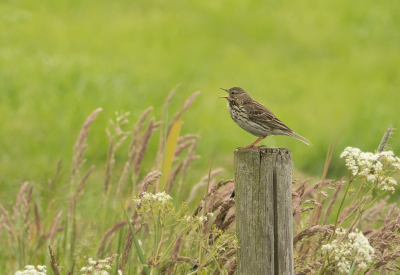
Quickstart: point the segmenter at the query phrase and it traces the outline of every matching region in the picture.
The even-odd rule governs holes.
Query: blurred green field
[[[92,0],[48,1],[5,0],[0,3],[0,204],[12,214],[18,191],[25,180],[34,183],[32,204],[37,202],[44,233],[49,232],[59,211],[64,211],[59,225],[68,226],[69,180],[72,149],[83,122],[94,109],[102,106],[103,110],[91,126],[83,171],[93,164],[97,165],[85,187],[85,193],[76,208],[77,236],[75,255],[69,255],[67,229],[57,235],[53,244],[64,268],[70,266],[70,260],[77,255],[79,265],[88,257],[94,257],[100,239],[105,230],[122,219],[117,196],[104,200],[104,178],[108,144],[105,129],[118,110],[131,111],[129,129],[147,107],[154,106],[153,116],[160,120],[163,102],[172,88],[181,83],[169,109],[170,116],[179,109],[184,99],[197,90],[202,92],[183,117],[182,134],[195,133],[202,135],[196,152],[203,157],[193,163],[180,194],[174,189],[171,194],[177,206],[186,199],[193,185],[207,173],[211,154],[214,148],[213,168],[222,167],[227,170],[217,178],[233,178],[233,149],[250,144],[255,138],[238,127],[230,118],[225,101],[217,98],[226,94],[218,88],[241,87],[273,111],[277,117],[296,132],[314,143],[312,148],[292,138],[279,136],[266,139],[262,144],[291,148],[295,167],[295,177],[303,179],[311,175],[313,184],[320,179],[331,136],[335,139],[341,133],[327,177],[337,179],[347,174],[344,161],[338,157],[346,146],[358,147],[363,151],[375,151],[388,125],[400,128],[400,5],[395,1],[343,1],[208,1],[160,1]],[[1,237],[9,246],[0,246],[0,269],[14,272],[26,264],[49,263],[45,245],[38,254],[32,244],[37,240],[32,236],[24,236],[22,225],[13,220],[25,239],[17,243],[26,245],[31,258],[21,259],[12,249],[18,246],[3,229]],[[152,137],[140,177],[152,171],[159,136],[157,131]],[[127,157],[128,140],[118,152],[111,182],[116,183]],[[59,159],[64,161],[56,190],[49,188],[48,180],[53,178]],[[389,143],[396,155],[400,155],[400,137],[397,133]],[[115,249],[121,245],[115,237],[104,252],[120,253]],[[203,187],[189,208],[197,204],[204,192]],[[141,232],[145,248],[149,246],[148,241]],[[124,200],[130,201],[130,193],[126,191]],[[124,228],[118,234],[124,236]],[[4,221],[1,215],[0,228]],[[349,197],[344,206],[351,202]],[[339,208],[335,203],[334,212]]]
[[[116,110],[131,111],[131,121],[135,121],[147,106],[155,106],[155,116],[159,119],[163,102],[169,91],[178,83],[182,83],[171,107],[171,112],[178,109],[183,98],[197,90],[203,92],[184,117],[183,133],[200,133],[202,138],[197,149],[202,158],[196,162],[191,177],[194,181],[206,173],[212,149],[215,149],[214,166],[227,168],[223,178],[232,178],[232,151],[237,147],[250,144],[255,138],[242,130],[231,121],[224,101],[216,99],[225,93],[218,88],[241,87],[267,106],[287,125],[315,144],[312,149],[289,137],[269,137],[264,143],[268,146],[291,147],[297,174],[303,172],[307,175],[321,175],[331,133],[335,137],[343,130],[333,158],[329,177],[339,177],[344,171],[344,163],[338,156],[345,146],[358,147],[365,151],[375,150],[388,124],[399,128],[400,76],[400,5],[393,1],[265,1],[43,1],[1,1],[0,6],[0,187],[2,200],[13,194],[23,181],[27,180],[42,184],[53,175],[58,159],[64,158],[64,169],[68,171],[73,145],[84,119],[97,107],[104,107],[103,111],[91,129],[86,156],[89,164],[94,163],[103,170],[108,143],[104,130]],[[400,151],[399,136],[395,136],[390,145],[396,154]],[[154,136],[149,154],[154,154],[157,140]]]

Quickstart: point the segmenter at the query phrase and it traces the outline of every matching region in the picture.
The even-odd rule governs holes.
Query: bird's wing
[[[256,101],[253,100],[252,102],[249,102],[242,105],[243,108],[245,109],[250,120],[271,126],[271,127],[279,129],[286,131],[292,131],[288,127],[281,122],[269,109],[260,103]]]

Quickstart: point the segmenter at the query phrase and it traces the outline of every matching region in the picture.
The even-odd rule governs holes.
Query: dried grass
[[[226,268],[228,272],[227,275],[232,275],[236,272],[237,266],[237,261],[235,256],[227,265],[227,268]]]
[[[294,236],[293,243],[295,245],[299,242],[307,238],[309,238],[317,234],[318,233],[326,233],[333,234],[334,225],[324,225],[322,226],[317,225],[313,226],[310,226],[304,229]]]
[[[102,110],[102,108],[98,108],[92,112],[88,117],[84,123],[81,129],[73,149],[73,154],[71,166],[71,185],[72,185],[79,173],[84,162],[83,157],[84,152],[87,146],[86,141],[87,136],[88,136],[90,125],[93,123],[97,116]]]
[[[42,224],[41,224],[39,215],[38,206],[35,200],[34,207],[35,218],[36,230],[36,236],[39,237],[42,232],[43,228],[42,230]]]
[[[215,198],[216,193],[217,195],[217,190],[218,190],[223,186],[228,185],[226,184],[231,183],[234,181],[232,179],[228,180],[222,180],[220,181],[210,189],[206,196],[204,197],[196,207],[192,215],[193,216],[197,216],[199,212],[203,209],[205,200],[211,200],[211,203],[208,203],[214,206],[212,207],[213,211],[211,212],[214,212],[219,205],[217,206],[216,206],[212,203]],[[200,180],[202,181],[204,178],[204,177]],[[222,200],[220,206],[223,203]]]
[[[209,178],[210,180],[214,178],[219,174],[223,172],[225,170],[222,168],[218,168],[211,171],[210,175],[206,175],[202,177],[198,183],[193,186],[190,192],[188,199],[186,200],[187,204],[190,204],[194,199],[199,192],[200,189],[207,185],[208,181]],[[204,204],[204,199],[202,201]],[[208,197],[208,196],[209,195],[205,196]]]
[[[57,230],[57,227],[60,219],[63,212],[64,211],[60,211],[56,217],[50,233],[50,237],[51,241],[50,243],[53,243]]]
[[[95,166],[96,165],[92,165],[86,172],[77,185],[76,194],[76,199],[77,199],[82,195],[82,191],[84,186],[88,179],[92,171],[94,170]]]
[[[50,261],[51,266],[54,273],[54,275],[60,275],[60,274],[55,257],[50,245],[48,247],[51,258]]]
[[[235,204],[235,200],[234,198],[230,198],[223,202],[223,203],[220,208],[220,210],[218,214],[213,223],[213,225],[216,225],[218,229],[222,225],[228,212]]]
[[[145,126],[145,123],[152,111],[154,107],[149,107],[143,112],[131,131],[131,142],[128,148],[128,159],[125,164],[122,172],[119,178],[117,185],[117,194],[121,196],[121,192],[124,188],[125,183],[129,176],[129,173],[132,172],[132,182],[135,183],[139,173],[142,161],[144,156],[151,136],[153,132],[157,130],[160,125],[160,122],[155,122],[153,118],[148,126],[141,135],[142,128]]]
[[[153,125],[155,124],[155,119],[151,119],[146,130],[145,130],[140,139],[140,147],[138,146],[136,155],[133,163],[133,167],[135,175],[138,175],[140,170],[141,164],[149,143],[151,135],[157,127],[157,126]]]
[[[341,185],[337,185],[335,190],[334,194],[333,194],[328,206],[325,211],[324,215],[323,224],[326,224],[329,218],[333,208],[334,204],[335,203],[341,188]]]

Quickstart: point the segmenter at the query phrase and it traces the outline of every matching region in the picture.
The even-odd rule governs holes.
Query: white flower
[[[346,230],[340,227],[338,227],[335,232],[336,234],[340,236],[346,234]]]
[[[346,157],[346,165],[348,169],[353,176],[357,176],[371,183],[377,184],[380,189],[384,191],[386,190],[394,192],[394,186],[398,184],[395,180],[387,175],[395,170],[400,170],[400,158],[396,157],[392,151],[386,151],[374,154],[369,152],[363,152],[357,148],[348,147],[341,153],[341,158]],[[392,170],[387,170],[391,167],[393,167]]]
[[[368,263],[371,263],[374,255],[374,249],[370,245],[368,239],[360,232],[357,230],[348,235],[346,240],[342,240],[339,244],[337,240],[332,241],[332,244],[322,245],[322,252],[334,257],[335,261],[338,261],[337,266],[341,273],[348,273],[349,271],[351,262],[355,261],[357,263],[358,267],[364,269]],[[337,228],[335,232],[340,236],[345,234],[346,230]]]
[[[361,269],[365,269],[367,266],[368,265],[364,262],[362,262],[358,265]]]
[[[152,203],[150,202],[157,202],[162,206],[166,204],[172,200],[172,197],[168,195],[164,192],[155,194],[144,192],[142,196],[142,199],[138,198],[134,198],[133,200],[135,203],[139,203],[145,201]]]
[[[375,175],[373,174],[371,174],[367,176],[367,181],[371,182],[375,182],[377,180]]]
[[[43,271],[46,272],[47,266],[43,265],[44,266],[38,265],[37,268],[39,271]]]
[[[122,271],[120,270],[118,270],[118,275],[123,275]]]
[[[25,270],[21,271],[18,271],[14,274],[17,275],[46,275],[47,271],[46,269],[47,267],[43,265],[38,265],[37,267],[38,271],[33,265],[27,265],[26,267],[25,265]]]
[[[200,222],[205,221],[207,221],[207,217],[200,216],[199,218],[198,218]]]

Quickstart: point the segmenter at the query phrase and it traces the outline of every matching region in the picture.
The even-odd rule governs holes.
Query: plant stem
[[[164,252],[160,259],[161,262],[163,259],[167,254],[166,254],[175,242],[177,240],[178,236],[179,236],[186,230],[191,226],[189,226],[180,231],[180,233],[176,235],[175,239],[173,240]]]
[[[129,218],[127,214],[124,206],[121,199],[121,204],[123,208],[126,220],[128,225],[129,225],[129,229],[131,233],[132,238],[141,263],[146,274],[146,275],[150,275],[150,270],[148,266],[145,258],[141,248],[134,232],[134,230]]]
[[[337,224],[340,213],[342,207],[345,199],[347,195],[349,188],[351,184],[354,179],[355,178],[351,179],[350,179],[347,187],[343,198],[341,202],[340,206],[338,210],[336,219],[335,224],[334,230],[336,230],[337,226]]]

